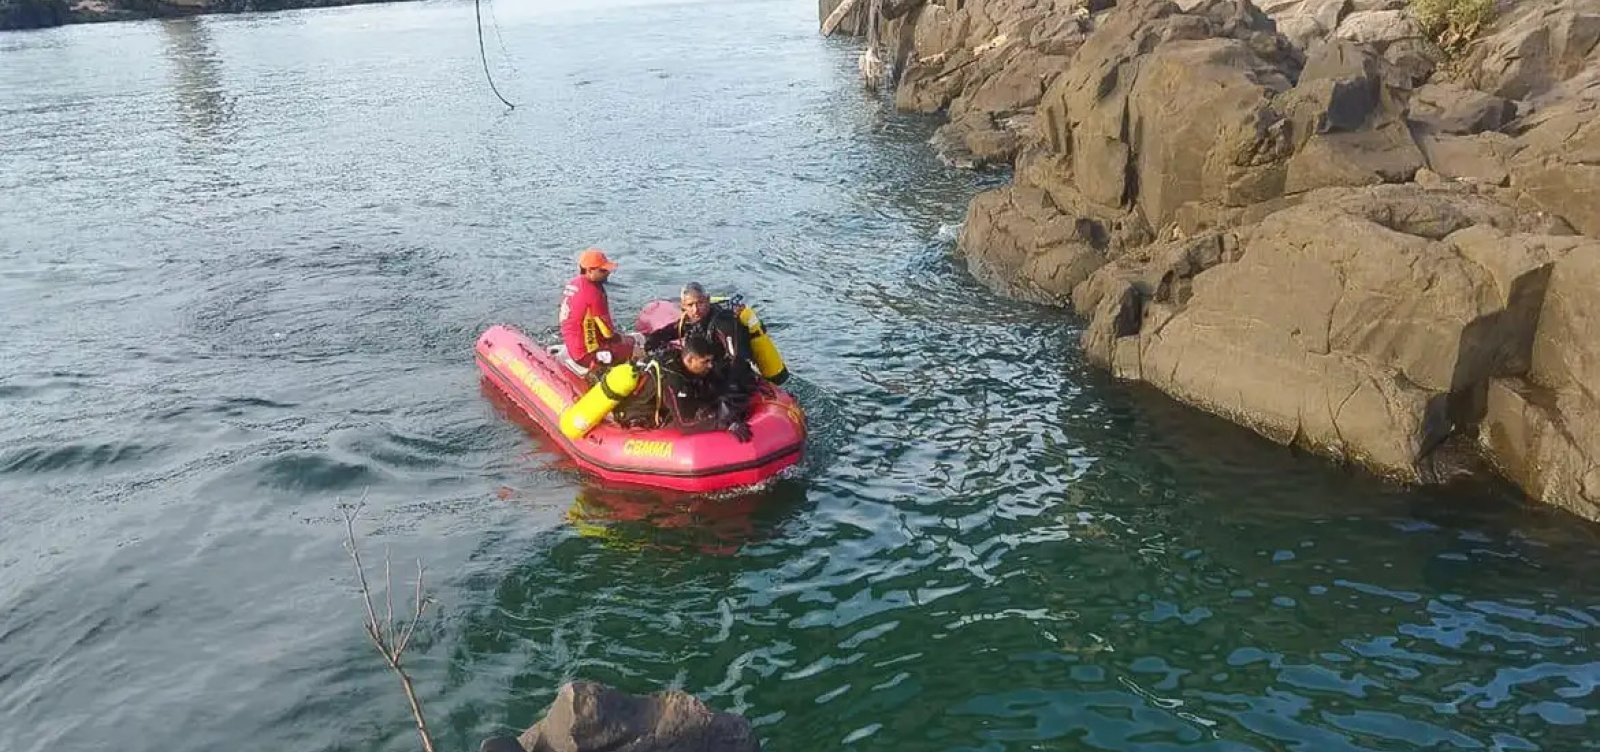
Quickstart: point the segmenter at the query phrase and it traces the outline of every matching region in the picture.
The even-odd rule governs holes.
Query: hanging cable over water
[[[498,90],[492,78],[488,64],[484,43],[482,23],[481,0],[474,0],[475,13],[477,25],[477,34],[480,51],[480,57],[485,75],[491,89],[497,98],[509,108],[514,110],[516,105],[507,100]]]
[[[493,3],[489,5],[487,16],[489,16],[490,26],[493,30],[497,39],[498,46],[501,51],[503,61],[514,75],[520,75],[521,71],[517,66],[513,57],[505,43],[502,32]]]

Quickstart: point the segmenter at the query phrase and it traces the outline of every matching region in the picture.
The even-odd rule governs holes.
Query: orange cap
[[[588,248],[578,256],[578,264],[581,270],[587,270],[599,268],[609,271],[616,270],[617,263],[609,259],[604,252],[597,248]]]

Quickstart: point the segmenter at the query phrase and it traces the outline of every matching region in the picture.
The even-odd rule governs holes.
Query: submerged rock
[[[483,741],[480,752],[759,752],[760,745],[748,721],[734,714],[713,711],[692,695],[674,690],[643,696],[632,695],[592,682],[578,681],[563,686],[543,719],[516,738],[498,737]]]

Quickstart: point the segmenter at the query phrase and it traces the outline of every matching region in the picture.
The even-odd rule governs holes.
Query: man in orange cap
[[[628,360],[632,355],[632,341],[618,333],[612,319],[604,283],[618,265],[597,248],[588,248],[577,257],[579,274],[566,284],[559,313],[561,333],[569,358],[588,369]]]

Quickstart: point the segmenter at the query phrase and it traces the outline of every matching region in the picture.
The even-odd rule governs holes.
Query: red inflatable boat
[[[504,392],[552,438],[582,469],[609,482],[643,485],[694,493],[707,493],[760,484],[801,460],[806,436],[806,418],[793,396],[765,382],[753,402],[748,422],[753,440],[743,444],[726,431],[685,432],[672,428],[652,430],[625,429],[608,417],[576,440],[561,431],[561,415],[589,390],[589,384],[568,365],[561,345],[544,348],[510,327],[497,325],[486,330],[477,340],[476,359],[484,377]],[[676,321],[675,304],[668,313],[658,301],[639,317],[643,332],[669,314]]]

